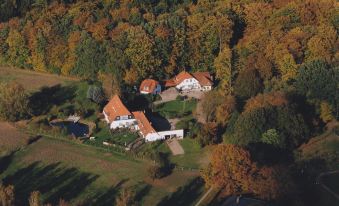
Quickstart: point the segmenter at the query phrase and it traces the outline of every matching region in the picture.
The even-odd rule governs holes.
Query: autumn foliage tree
[[[228,144],[223,144],[217,146],[214,150],[211,157],[211,162],[207,168],[203,170],[202,175],[207,185],[222,189],[222,194],[225,196],[237,194],[242,194],[251,193],[260,198],[269,200],[274,199],[278,199],[284,196],[293,190],[290,178],[287,171],[280,166],[269,167],[263,166],[261,167],[251,160],[251,156],[249,152],[237,146]]]
[[[13,82],[9,83],[0,85],[0,117],[10,121],[16,121],[30,116],[29,97],[23,86],[17,83]]]
[[[0,205],[3,206],[14,206],[15,204],[14,187],[11,185],[5,186],[1,184],[0,185]]]

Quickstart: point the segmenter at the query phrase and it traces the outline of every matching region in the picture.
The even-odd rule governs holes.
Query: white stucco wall
[[[189,78],[191,79],[186,79],[176,86],[177,89],[182,90],[197,90],[201,88],[201,87],[198,81],[194,78]]]
[[[146,141],[146,142],[155,141],[165,139],[157,133],[150,133],[148,134],[144,137]]]
[[[163,138],[161,139],[165,139],[167,135],[168,136],[171,137],[169,138],[175,137],[179,139],[183,139],[184,135],[184,130],[171,130],[167,131],[162,131],[157,133]]]
[[[121,128],[128,127],[126,128],[132,127],[134,128],[137,123],[136,119],[129,119],[125,120],[120,120],[112,121],[111,125],[110,123],[110,128],[112,129]]]

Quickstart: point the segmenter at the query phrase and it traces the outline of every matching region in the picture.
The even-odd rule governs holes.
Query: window
[[[118,116],[117,115],[116,120],[120,120],[120,116]]]

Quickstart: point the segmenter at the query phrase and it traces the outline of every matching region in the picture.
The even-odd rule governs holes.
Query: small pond
[[[81,123],[76,123],[69,121],[62,121],[58,122],[51,122],[51,125],[54,126],[60,127],[62,128],[66,128],[69,135],[73,135],[76,137],[82,137],[86,136],[89,132],[89,128],[88,125]]]

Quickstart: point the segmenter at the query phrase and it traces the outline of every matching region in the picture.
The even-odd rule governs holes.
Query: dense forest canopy
[[[335,0],[2,0],[0,4],[0,64],[43,72],[54,73],[67,76],[76,76],[83,79],[110,83],[112,93],[119,94],[126,93],[146,78],[153,78],[161,81],[172,77],[182,71],[209,71],[215,78],[215,88],[204,96],[201,102],[206,121],[204,125],[195,121],[187,122],[191,137],[198,139],[201,146],[225,142],[215,149],[212,162],[202,175],[208,185],[225,188],[225,194],[244,193],[252,193],[263,199],[269,200],[284,197],[285,193],[294,193],[294,189],[290,191],[280,183],[292,181],[290,175],[280,176],[279,171],[299,171],[296,156],[301,145],[324,131],[325,124],[339,119],[339,42],[338,38],[339,26],[339,3]],[[28,98],[20,85],[7,85],[8,92],[0,89],[0,104],[4,108],[0,111],[6,119],[14,121],[36,114],[28,114]],[[233,181],[239,183],[232,188],[223,181]],[[238,167],[239,162],[234,160],[242,160],[243,167]],[[304,192],[306,187],[298,190]],[[296,192],[295,197],[300,195]]]
[[[214,72],[222,87],[229,91],[237,77],[244,78],[241,73],[248,70],[255,70],[254,78],[263,85],[251,92],[255,93],[264,90],[270,90],[296,79],[300,67],[315,60],[321,60],[332,66],[338,62],[338,45],[337,34],[339,23],[337,4],[334,0],[324,0],[320,1],[310,0],[305,1],[301,0],[220,0],[216,1],[202,0],[198,1],[182,0],[97,0],[93,1],[41,0],[4,0],[0,5],[1,20],[0,29],[0,58],[2,63],[24,68],[96,79],[98,73],[112,73],[115,79],[122,80],[128,84],[134,84],[143,78],[151,76],[158,79],[171,76],[181,70],[206,70]],[[248,96],[250,91],[245,91],[244,95]]]

